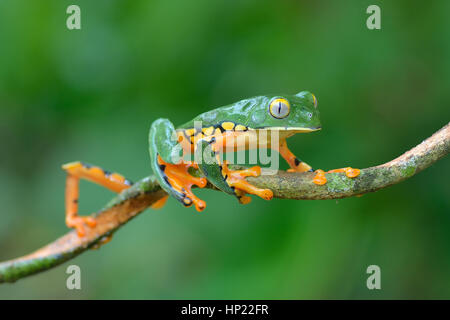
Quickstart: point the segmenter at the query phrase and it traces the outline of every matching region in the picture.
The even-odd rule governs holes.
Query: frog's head
[[[317,99],[311,92],[303,91],[295,95],[287,95],[265,96],[258,97],[257,102],[253,105],[249,119],[249,127],[257,129],[288,131],[286,133],[292,134],[300,132],[310,132],[320,130],[321,126],[317,104]]]

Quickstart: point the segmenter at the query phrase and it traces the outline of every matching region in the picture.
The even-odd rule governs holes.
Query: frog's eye
[[[314,94],[311,94],[313,98],[313,103],[315,108],[317,108],[317,103],[318,105],[317,99]]]
[[[282,98],[276,98],[271,101],[269,107],[270,114],[274,117],[280,119],[284,118],[288,116],[290,112],[290,105],[288,101],[286,99]]]

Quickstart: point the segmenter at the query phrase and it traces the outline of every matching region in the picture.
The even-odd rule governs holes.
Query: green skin
[[[295,95],[259,96],[247,99],[203,113],[176,129],[168,119],[159,119],[153,122],[149,134],[149,149],[152,169],[160,185],[167,193],[186,205],[183,200],[186,196],[172,188],[157,160],[158,154],[165,162],[176,164],[173,159],[181,159],[183,151],[176,138],[176,131],[194,128],[195,122],[201,121],[203,128],[213,126],[217,127],[223,122],[232,122],[237,125],[242,125],[251,130],[278,130],[280,139],[284,139],[300,132],[309,132],[319,130],[321,127],[317,102],[313,94],[303,91]],[[206,148],[211,147],[211,140],[201,139],[197,142],[195,155],[203,160],[198,166],[209,182],[224,192],[235,195],[234,189],[229,186],[222,175],[221,164],[216,161],[212,162],[205,159],[205,155],[214,159],[212,150],[204,152]],[[283,98],[287,100],[290,106],[288,114],[282,118],[274,117],[270,111],[270,103],[276,98]]]

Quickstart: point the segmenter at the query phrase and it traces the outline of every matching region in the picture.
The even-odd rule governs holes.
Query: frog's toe
[[[326,184],[327,180],[325,176],[325,172],[323,170],[319,169],[315,171],[316,174],[314,178],[313,179],[313,183],[317,185],[322,185]]]
[[[258,196],[266,200],[270,200],[273,198],[273,194],[272,190],[268,189],[264,189],[258,188],[248,182],[241,177],[237,178],[236,178],[232,176],[227,178],[227,182],[230,186],[249,194],[253,194]],[[249,203],[248,199],[244,198],[244,202]]]
[[[345,172],[347,177],[352,178],[354,178],[360,175],[360,169],[348,167],[346,171]]]
[[[203,211],[206,207],[206,202],[200,199],[188,188],[189,189],[183,189],[182,191],[184,195],[182,202],[186,207],[190,207],[193,203],[198,212],[199,212]]]
[[[252,199],[251,198],[251,197],[244,195],[240,196],[238,196],[238,200],[240,203],[245,205],[246,204],[250,203]]]
[[[358,169],[350,167],[345,167],[347,168],[333,169],[335,170],[330,170],[326,173],[333,173],[344,172],[348,178],[354,178],[360,175],[360,169]]]
[[[261,189],[260,193],[258,194],[257,195],[266,200],[271,200],[273,198],[273,194],[272,190],[268,189]]]
[[[206,207],[206,203],[200,199],[193,193],[191,189],[193,184],[194,184],[202,188],[202,187],[206,186],[206,181],[204,181],[193,183],[197,178],[191,177],[195,179],[186,181],[176,176],[167,177],[169,182],[176,191],[180,194],[179,199],[185,207],[190,207],[193,203],[197,211],[202,212]]]
[[[207,181],[204,177],[200,178],[192,176],[188,171],[189,167],[193,167],[194,163],[187,162],[187,163],[182,162],[178,164],[172,164],[164,162],[160,156],[158,162],[160,168],[166,177],[166,181],[175,192],[176,197],[184,206],[189,207],[193,204],[195,205],[197,211],[203,211],[206,207],[206,203],[194,194],[191,189],[194,184],[201,189],[207,185]]]
[[[310,168],[310,169],[301,170],[290,168],[285,171],[290,172],[301,172],[299,173],[306,172],[314,172],[314,169]]]
[[[239,189],[235,189],[235,193],[239,202],[239,203],[243,204],[247,204],[251,202],[251,197],[247,196],[245,192],[244,191]]]
[[[324,171],[320,169],[315,171],[316,174],[314,178],[313,177],[313,182],[317,185],[323,185],[327,183],[327,180],[325,176],[325,173],[338,173],[342,172],[345,173],[348,178],[354,178],[360,175],[360,169],[359,169],[348,167],[345,168],[335,169],[324,172]]]
[[[77,232],[77,234],[80,238],[85,236],[86,234],[86,226],[90,228],[92,228],[96,226],[96,221],[94,217],[88,216],[81,216],[75,215],[77,216],[70,216],[66,217],[66,225],[70,228],[74,228]]]
[[[254,177],[261,175],[261,168],[258,166],[242,170],[236,170],[234,171],[229,169],[225,162],[222,169],[225,179],[229,186],[235,189],[235,192],[238,196],[240,202],[245,204],[250,202],[249,197],[245,196],[244,193],[252,194],[256,195],[266,200],[271,200],[273,197],[273,192],[269,189],[264,189],[258,188],[245,180],[245,177],[253,176]]]

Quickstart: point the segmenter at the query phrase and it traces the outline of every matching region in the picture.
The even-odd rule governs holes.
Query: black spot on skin
[[[217,125],[219,126],[216,126],[217,129],[218,127],[221,132],[222,133],[226,131],[221,125]]]
[[[227,174],[223,177],[224,181],[226,181],[228,177]]]
[[[105,177],[109,177],[112,173],[109,171],[102,169],[103,173],[104,173]]]
[[[295,161],[295,165],[298,166],[301,162],[298,158],[294,158],[296,159],[293,161]]]
[[[210,139],[209,144],[215,143],[216,142],[216,138],[214,137]]]
[[[74,199],[73,202],[73,203],[77,204],[78,203],[78,199]]]
[[[165,171],[166,165],[162,164],[160,166],[159,164],[159,168],[163,173]]]
[[[309,171],[308,169],[308,172],[314,172],[315,171],[312,167]]]
[[[124,184],[129,185],[130,185],[130,186],[134,184],[133,182],[127,179],[125,179],[124,182]]]

